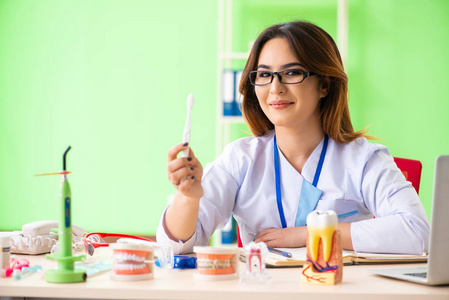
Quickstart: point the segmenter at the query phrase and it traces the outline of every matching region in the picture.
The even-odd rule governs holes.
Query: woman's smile
[[[294,104],[295,103],[287,100],[274,100],[269,103],[270,106],[276,110],[282,110],[287,108]]]

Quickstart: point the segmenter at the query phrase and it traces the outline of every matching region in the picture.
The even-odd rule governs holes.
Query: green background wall
[[[218,2],[213,0],[131,1],[70,1],[0,0],[0,230],[18,230],[24,223],[45,219],[58,219],[59,177],[33,177],[39,173],[58,171],[62,168],[62,155],[68,144],[73,147],[68,156],[69,179],[73,195],[72,210],[73,222],[88,231],[104,231],[154,235],[161,214],[174,190],[166,177],[166,159],[168,148],[181,141],[185,117],[185,100],[188,93],[195,93],[195,104],[193,112],[191,146],[204,165],[215,158],[215,127]],[[449,2],[444,0],[349,0],[349,52],[347,70],[350,81],[350,106],[353,122],[357,130],[369,125],[369,132],[390,148],[392,155],[422,160],[423,167],[420,196],[430,217],[434,164],[435,156],[449,153],[447,130],[449,126],[449,92],[447,88],[449,63]],[[336,38],[336,0],[289,0],[273,1],[235,0],[234,51],[246,51],[248,42],[255,39],[260,31],[271,24],[296,19],[304,19],[317,23]],[[245,136],[246,126],[234,125],[232,137]]]

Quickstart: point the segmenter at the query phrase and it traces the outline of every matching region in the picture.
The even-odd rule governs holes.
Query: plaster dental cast
[[[177,190],[175,197],[162,215],[157,234],[157,242],[169,242],[177,253],[193,252],[193,246],[205,246],[216,229],[222,227],[233,215],[238,223],[243,245],[253,242],[265,242],[268,247],[305,247],[307,234],[306,219],[312,210],[336,211],[343,249],[367,252],[409,254],[421,254],[428,249],[429,221],[416,191],[397,167],[388,149],[383,145],[369,142],[365,130],[354,131],[348,108],[348,80],[335,42],[324,30],[308,22],[291,22],[272,26],[263,31],[253,45],[243,73],[239,88],[242,95],[242,114],[254,137],[240,138],[226,146],[222,154],[204,168],[193,152],[194,143],[179,144],[168,150],[167,177]],[[177,156],[189,147],[189,157]],[[351,99],[358,102],[364,99]]]

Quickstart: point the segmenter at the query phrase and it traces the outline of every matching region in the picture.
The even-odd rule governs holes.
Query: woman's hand
[[[255,242],[263,242],[270,248],[291,248],[304,247],[306,244],[307,231],[307,227],[303,226],[304,227],[290,227],[282,229],[274,229],[272,228],[263,230],[263,231],[255,237]]]
[[[182,195],[190,199],[194,199],[199,200],[203,195],[203,189],[201,185],[202,174],[203,170],[201,164],[194,155],[193,151],[189,148],[189,157],[177,157],[180,152],[188,148],[188,144],[178,144],[169,150],[167,168],[168,179]]]
[[[267,247],[286,248],[306,247],[307,230],[307,226],[303,226],[301,227],[290,227],[283,229],[267,229],[263,230],[260,234],[255,237],[255,242],[265,242],[267,245]],[[351,223],[338,223],[337,228],[340,231],[342,243],[342,248],[346,250],[354,250],[353,248],[351,234]]]
[[[166,212],[164,218],[163,225],[169,238],[175,241],[187,241],[195,232],[198,217],[199,207],[199,201],[203,194],[203,189],[201,183],[203,168],[191,149],[189,151],[189,157],[177,157],[180,152],[188,148],[188,144],[179,144],[170,149],[168,153],[167,173],[169,181],[175,186],[178,191]]]

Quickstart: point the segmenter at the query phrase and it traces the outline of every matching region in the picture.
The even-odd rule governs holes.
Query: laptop
[[[439,156],[436,160],[434,184],[434,191],[432,206],[432,212],[430,234],[430,243],[427,267],[388,269],[370,270],[373,274],[429,285],[442,285],[449,284],[449,155],[445,156]]]

